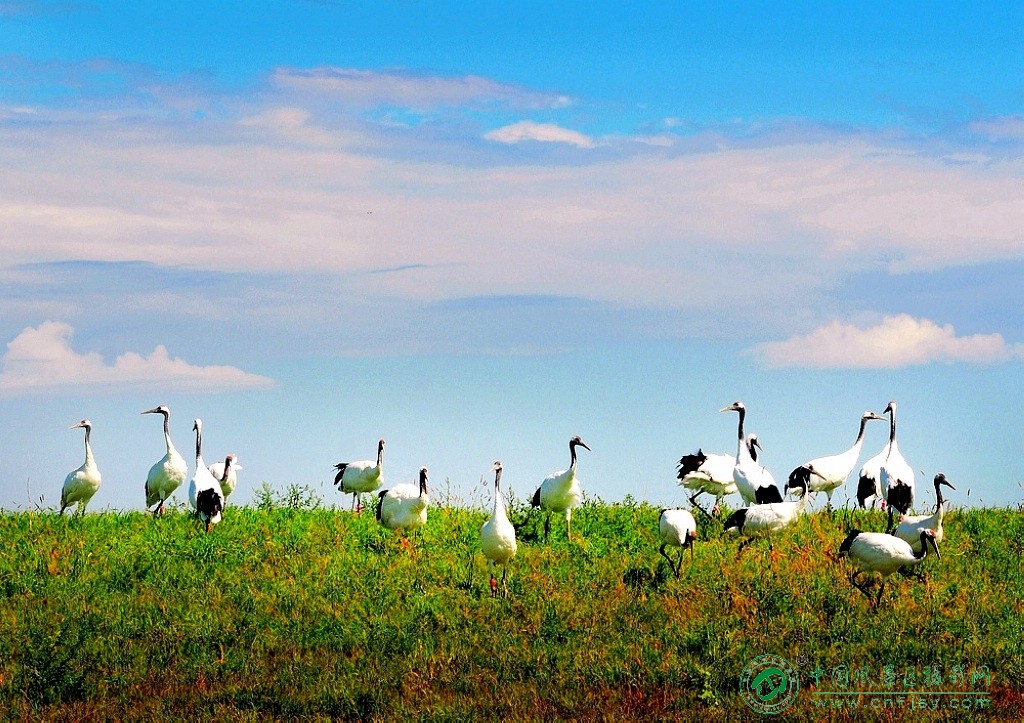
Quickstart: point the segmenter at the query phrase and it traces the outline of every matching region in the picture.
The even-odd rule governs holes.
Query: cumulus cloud
[[[835,368],[898,368],[935,362],[983,364],[1005,362],[1012,358],[1024,359],[1024,344],[1008,344],[999,333],[957,336],[954,327],[948,324],[941,326],[928,319],[918,319],[906,314],[885,317],[877,326],[865,328],[834,321],[804,336],[797,336],[784,341],[763,343],[752,348],[751,352],[770,367]]]
[[[512,144],[524,141],[533,141],[570,144],[582,148],[593,148],[595,144],[593,139],[581,133],[552,124],[545,124],[528,121],[522,121],[517,123],[499,128],[484,135],[486,139],[508,144]]]
[[[264,388],[274,385],[273,379],[248,373],[231,366],[194,366],[179,358],[171,358],[165,346],[159,345],[147,357],[131,351],[117,357],[113,364],[107,364],[99,353],[78,353],[70,346],[74,329],[64,322],[48,321],[35,328],[26,328],[10,342],[0,365],[0,394],[11,395],[64,388],[117,387],[137,389],[158,387],[163,390],[190,392],[215,392],[247,388]]]

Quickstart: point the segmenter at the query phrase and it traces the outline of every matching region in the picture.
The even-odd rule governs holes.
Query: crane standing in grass
[[[576,447],[581,446],[589,451],[590,449],[578,435],[570,438],[569,445],[571,460],[570,467],[566,470],[554,473],[545,478],[533,496],[532,506],[542,508],[546,513],[544,529],[545,541],[549,534],[551,514],[555,512],[564,512],[567,525],[567,537],[571,542],[571,520],[572,510],[582,502],[583,494],[580,482],[576,476],[577,456]]]
[[[814,459],[794,469],[789,476],[786,486],[786,492],[797,488],[806,491],[825,492],[828,506],[831,510],[831,497],[835,490],[845,484],[847,479],[853,470],[860,456],[867,422],[871,420],[884,420],[885,418],[869,410],[864,412],[860,420],[859,431],[853,446],[840,454]]]
[[[515,530],[508,517],[500,488],[502,465],[501,461],[496,461],[491,470],[495,472],[494,499],[491,517],[481,527],[481,545],[483,553],[488,562],[492,595],[497,595],[497,586],[494,570],[494,565],[501,565],[503,570],[501,580],[502,591],[507,595],[506,579],[508,562],[515,557],[517,549],[516,535]]]
[[[739,414],[737,451],[733,469],[733,476],[738,490],[746,505],[784,502],[782,496],[772,475],[754,459],[750,449],[757,445],[756,437],[752,440],[744,438],[745,405],[738,401],[721,409],[720,412],[735,411]]]
[[[882,493],[887,504],[888,518],[887,529],[891,531],[893,527],[893,509],[905,515],[913,504],[915,485],[913,468],[906,462],[899,449],[896,434],[896,401],[890,401],[883,413],[890,414],[890,436],[887,456],[881,466],[879,477]]]
[[[336,471],[335,482],[341,493],[352,493],[352,510],[356,511],[361,510],[361,505],[357,506],[357,498],[359,494],[375,492],[383,484],[382,467],[383,456],[385,445],[385,439],[379,439],[378,444],[376,461],[365,460],[352,462],[342,462],[335,465]]]
[[[677,471],[678,484],[685,488],[694,492],[689,498],[692,505],[709,517],[717,514],[724,496],[738,492],[733,475],[735,456],[720,454],[705,454],[700,448],[696,454],[683,455],[679,461]],[[696,498],[704,492],[715,496],[716,502],[710,515],[696,503]]]
[[[689,547],[692,565],[694,550],[694,543],[697,537],[697,528],[695,519],[689,511],[682,509],[665,509],[660,512],[659,525],[659,534],[661,542],[659,552],[668,562],[668,564],[678,578],[685,549]],[[673,562],[666,552],[666,546],[674,546],[680,548],[677,561]]]
[[[799,500],[753,505],[737,510],[724,523],[724,532],[735,532],[747,538],[738,547],[738,553],[755,538],[765,536],[769,537],[769,546],[771,550],[771,535],[791,525],[805,512],[813,493],[805,493]]]
[[[419,473],[419,484],[400,484],[388,490],[384,490],[379,493],[379,501],[377,509],[377,519],[385,527],[407,533],[426,524],[429,499],[427,481],[428,469],[422,466]]]
[[[877,572],[882,575],[877,595],[873,602],[873,607],[877,610],[887,580],[893,573],[921,563],[928,554],[928,544],[934,550],[936,557],[940,557],[933,530],[922,530],[918,537],[920,549],[916,552],[908,542],[889,534],[874,532],[863,532],[853,529],[841,545],[839,552],[840,557],[847,557],[856,563],[858,568],[851,576],[851,583],[871,601],[871,597],[865,586],[857,581],[858,576],[866,572]]]
[[[225,502],[235,489],[237,485],[237,472],[244,468],[237,462],[237,456],[233,454],[228,454],[224,462],[217,462],[213,463],[209,466],[209,470],[215,479],[220,483]]]
[[[91,434],[92,424],[89,419],[83,419],[69,429],[85,428],[85,461],[81,466],[67,475],[62,487],[60,515],[62,515],[67,507],[77,505],[75,514],[83,514],[88,503],[100,487],[101,481],[101,475],[96,464],[91,446]]]
[[[211,474],[202,457],[202,420],[197,418],[193,428],[196,434],[196,469],[189,486],[189,498],[195,514],[205,525],[206,532],[210,532],[211,526],[221,521],[224,507],[224,497],[218,480]]]
[[[940,487],[944,485],[954,490],[956,489],[946,478],[944,474],[940,472],[934,478],[933,482],[936,495],[936,510],[933,514],[925,516],[914,516],[902,515],[893,533],[897,537],[911,544],[915,552],[920,551],[920,532],[927,530],[933,533],[935,544],[941,543],[943,538],[943,524],[945,501]]]
[[[166,452],[164,456],[153,465],[149,471],[145,485],[146,509],[158,504],[153,512],[154,516],[163,515],[165,508],[165,502],[178,487],[184,482],[188,475],[188,468],[184,459],[176,449],[171,440],[169,429],[169,408],[165,405],[161,405],[155,408],[142,412],[142,414],[161,414],[163,418],[163,428]]]

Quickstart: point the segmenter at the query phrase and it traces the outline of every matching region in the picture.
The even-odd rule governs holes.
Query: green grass
[[[656,553],[657,510],[647,505],[588,503],[573,514],[574,543],[566,542],[564,522],[555,520],[551,544],[524,541],[509,574],[509,598],[491,598],[484,561],[476,552],[484,512],[454,507],[431,509],[428,525],[406,545],[380,528],[372,514],[319,508],[315,498],[292,491],[290,497],[263,496],[257,508],[231,507],[211,535],[179,510],[157,520],[143,513],[100,513],[74,518],[31,512],[0,514],[0,713],[3,719],[87,718],[259,720],[284,718],[329,719],[486,718],[689,719],[701,710],[728,720],[755,717],[739,696],[741,671],[751,658],[772,652],[800,664],[802,691],[789,714],[799,720],[822,717],[813,706],[811,672],[840,665],[923,669],[926,665],[988,667],[993,677],[988,690],[994,707],[981,713],[937,712],[930,719],[1021,719],[1024,672],[1024,518],[1018,510],[960,510],[948,516],[941,560],[925,561],[926,583],[894,577],[877,614],[848,582],[849,568],[836,555],[848,525],[847,515],[812,514],[774,542],[774,551],[757,541],[736,557],[737,540],[703,524],[693,565],[687,559],[677,580]],[[876,714],[863,710],[834,715],[835,719],[902,718],[906,711]],[[884,520],[877,514],[859,526],[879,530]],[[537,530],[535,517],[520,532],[528,540]]]

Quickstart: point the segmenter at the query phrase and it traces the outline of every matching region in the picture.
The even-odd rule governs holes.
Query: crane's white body
[[[84,513],[88,503],[98,490],[101,484],[102,478],[95,461],[90,441],[92,424],[88,419],[84,419],[70,428],[72,429],[85,428],[85,460],[81,466],[67,475],[62,487],[60,515],[64,513],[65,509],[76,504],[76,514]]]
[[[939,555],[933,532],[929,530],[923,531],[918,536],[919,547],[917,551],[906,541],[887,533],[867,532],[852,530],[840,547],[840,557],[848,557],[857,565],[857,569],[851,577],[852,584],[868,597],[866,589],[857,583],[857,576],[864,572],[878,572],[881,576],[881,582],[874,604],[877,609],[886,582],[892,574],[902,569],[918,565],[924,560],[928,552],[927,545],[931,544],[937,556]]]
[[[196,451],[195,472],[189,484],[189,497],[190,503],[196,515],[205,525],[206,531],[209,532],[210,528],[221,521],[224,504],[224,496],[219,482],[210,472],[202,457],[202,423],[201,419],[195,419],[194,430],[196,434]]]
[[[920,515],[916,516],[902,515],[897,526],[893,531],[893,535],[909,543],[916,552],[920,550],[920,535],[922,531],[931,530],[936,544],[941,543],[944,537],[943,524],[945,509],[945,502],[939,485],[945,485],[955,489],[946,479],[943,473],[938,473],[933,480],[936,493],[936,511],[930,515]]]
[[[185,480],[188,476],[188,468],[185,460],[172,443],[169,430],[169,410],[164,404],[156,408],[141,413],[143,414],[159,413],[164,416],[163,425],[165,444],[165,455],[150,468],[145,486],[146,509],[158,504],[153,514],[162,514],[164,510],[164,503]]]
[[[581,446],[589,450],[591,449],[578,436],[574,436],[569,443],[571,463],[568,469],[551,474],[544,479],[535,494],[532,503],[534,507],[540,507],[546,512],[545,525],[545,539],[547,539],[550,526],[551,513],[564,513],[567,525],[567,538],[571,540],[571,520],[572,510],[583,502],[583,491],[579,480],[576,475],[577,459],[576,447]]]
[[[378,520],[389,529],[396,529],[406,533],[426,524],[429,499],[427,484],[427,468],[423,467],[420,471],[419,484],[401,484],[381,492],[377,512]]]
[[[685,455],[680,461],[677,477],[681,486],[696,493],[706,493],[716,496],[716,507],[720,505],[725,496],[737,493],[737,486],[732,472],[736,462],[735,456],[724,454],[705,454],[699,449],[697,455]],[[694,464],[687,464],[691,459]]]
[[[793,470],[787,483],[786,490],[799,489],[815,492],[825,492],[829,506],[831,506],[831,497],[835,490],[844,485],[856,465],[861,453],[866,425],[869,420],[883,420],[884,418],[871,411],[865,411],[860,420],[858,434],[853,446],[841,453],[814,459]]]
[[[906,514],[913,504],[915,489],[914,470],[906,461],[899,450],[896,433],[896,405],[895,401],[890,401],[885,411],[890,414],[890,437],[888,454],[881,467],[879,477],[882,495],[886,501],[891,523],[891,517],[893,509],[902,514]]]
[[[771,535],[793,524],[806,510],[812,495],[806,494],[798,500],[754,505],[735,511],[724,524],[724,531],[737,533],[747,538],[741,545],[741,549],[754,538]]]
[[[382,464],[385,441],[381,438],[378,443],[377,461],[363,460],[352,462],[344,462],[334,465],[337,471],[335,482],[340,492],[353,494],[352,506],[355,510],[358,495],[373,492],[380,488],[384,481]]]
[[[659,538],[661,542],[659,552],[668,561],[670,566],[678,577],[685,548],[690,548],[692,562],[693,554],[693,546],[697,536],[697,527],[695,517],[686,509],[667,509],[662,511],[659,520]],[[666,552],[666,547],[679,547],[680,551],[677,562],[673,562]]]
[[[494,571],[494,565],[501,565],[503,569],[502,576],[502,585],[504,589],[507,570],[507,563],[515,557],[517,550],[517,543],[515,530],[509,519],[500,489],[500,480],[502,468],[499,460],[492,468],[496,475],[495,479],[494,500],[491,517],[481,526],[481,549],[488,562],[492,592],[496,591],[496,585]]]
[[[237,472],[244,468],[237,461],[237,456],[233,454],[229,455],[231,461],[229,464],[226,458],[224,462],[216,462],[209,465],[209,471],[220,484],[225,500],[233,493],[237,486]]]
[[[880,480],[882,466],[889,454],[890,445],[888,441],[881,451],[866,462],[862,467],[859,474],[857,496],[858,506],[864,508],[870,499],[872,507],[877,500],[884,500],[882,493]]]

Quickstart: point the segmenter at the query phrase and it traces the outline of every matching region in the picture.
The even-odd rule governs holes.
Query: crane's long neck
[[[420,490],[419,497],[422,500],[426,498],[427,494],[427,476],[425,471],[421,471],[420,475],[419,486]]]
[[[95,463],[90,441],[91,433],[91,427],[87,426],[85,428],[85,464],[92,467]]]
[[[163,413],[164,420],[163,423],[163,428],[165,439],[165,445],[168,453],[172,452],[174,449],[171,439],[169,429],[169,413]]]
[[[890,405],[890,435],[889,440],[891,446],[894,442],[895,444],[896,436],[896,409],[894,405]]]
[[[569,446],[571,455],[571,463],[569,469],[569,473],[574,473],[577,465],[577,458],[576,445],[571,442]]]
[[[745,409],[741,408],[737,410],[738,414],[738,435],[737,460],[741,459],[743,451],[745,447],[744,432]]]
[[[197,467],[205,466],[201,463],[203,462],[201,447],[202,447],[202,430],[201,426],[196,426],[196,447],[195,447]]]
[[[384,449],[384,444],[378,444],[377,464],[376,465],[378,469],[382,467],[382,461]]]
[[[500,482],[502,471],[500,468],[496,471],[495,484],[494,501],[492,515],[493,518],[497,518],[500,516],[505,516],[505,510],[500,488]]]

